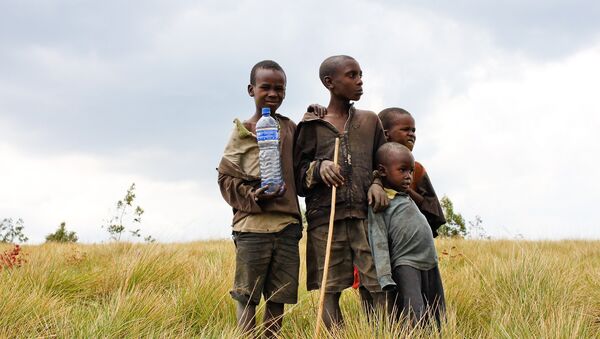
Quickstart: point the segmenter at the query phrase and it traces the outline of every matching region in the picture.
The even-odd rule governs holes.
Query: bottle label
[[[267,129],[262,129],[257,131],[257,141],[264,141],[279,140],[279,132],[277,128],[265,128]]]

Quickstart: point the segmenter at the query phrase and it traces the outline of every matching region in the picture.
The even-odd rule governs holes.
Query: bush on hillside
[[[66,230],[66,223],[62,222],[57,230],[53,233],[47,235],[46,238],[46,242],[74,243],[77,242],[78,238],[75,232],[73,231],[70,232]]]

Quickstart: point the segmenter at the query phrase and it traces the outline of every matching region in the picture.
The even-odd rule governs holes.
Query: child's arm
[[[408,187],[407,192],[411,198],[416,204],[419,208],[421,206],[424,200],[424,197],[420,194],[411,188],[409,188]]]
[[[383,188],[383,186],[379,179],[374,179],[374,181],[369,188],[368,193],[367,192],[369,206],[371,206],[376,213],[386,209],[389,204],[389,200]]]
[[[432,230],[434,237],[438,236],[437,230],[440,226],[446,223],[446,221],[440,204],[432,184],[428,175],[424,168],[420,163],[416,163],[414,183],[408,191],[409,194],[419,209],[425,216]]]
[[[327,108],[318,104],[312,104],[308,106],[307,111],[307,112],[311,112],[320,118],[323,118],[327,113]]]
[[[309,193],[318,171],[315,171],[315,165],[320,165],[320,161],[315,161],[314,157],[316,149],[316,140],[314,132],[311,128],[304,128],[304,124],[300,123],[296,130],[294,148],[294,175],[296,182],[297,195],[305,197]]]
[[[342,185],[344,180],[340,173],[339,166],[335,166],[330,159],[318,159],[315,157],[317,144],[317,140],[314,128],[309,125],[300,124],[297,129],[296,133],[294,149],[294,167],[297,193],[301,196],[307,196],[314,186],[321,183],[328,186],[335,185]]]
[[[262,209],[260,203],[274,199],[283,196],[286,191],[285,183],[274,192],[266,193],[267,187],[254,188],[259,185],[257,180],[250,182],[244,179],[227,174],[227,170],[223,169],[227,160],[223,159],[219,167],[219,171],[218,182],[221,193],[225,201],[233,208],[240,211],[248,213],[261,213]]]
[[[340,186],[344,184],[344,179],[340,172],[340,167],[332,161],[328,160],[322,160],[319,167],[319,176],[322,182],[329,187],[333,186]]]
[[[268,186],[265,186],[258,189],[254,192],[254,199],[258,202],[273,200],[273,199],[278,198],[283,196],[287,190],[285,183],[284,183],[280,186],[275,186],[275,190],[271,193],[267,192]]]
[[[370,206],[373,207],[374,212],[379,212],[386,209],[389,204],[389,200],[383,188],[383,185],[380,178],[373,174],[373,181],[368,191],[368,201]],[[373,160],[373,169],[377,169],[377,165],[375,155],[380,146],[384,144],[386,141],[385,133],[382,126],[378,118],[377,123],[375,127],[374,137]],[[375,170],[373,173],[377,173]]]
[[[369,208],[368,217],[369,242],[370,244],[372,255],[375,265],[379,283],[383,290],[392,290],[396,288],[396,284],[392,278],[392,272],[389,248],[388,233],[388,227],[385,222],[383,213],[374,213],[372,208]]]
[[[256,199],[256,191],[255,184],[257,187],[259,183],[258,181],[250,182],[239,177],[233,176],[229,170],[230,163],[226,159],[222,159],[219,169],[218,182],[221,193],[225,201],[235,210],[236,210],[248,213],[261,213],[262,210]]]

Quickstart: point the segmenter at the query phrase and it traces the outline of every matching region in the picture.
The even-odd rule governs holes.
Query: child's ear
[[[323,82],[326,88],[331,89],[333,88],[333,85],[332,80],[330,76],[326,76],[323,78]]]
[[[387,141],[389,141],[389,134],[387,129],[384,129],[384,135]]]
[[[386,170],[384,166],[380,164],[377,165],[377,170],[379,173],[381,177],[383,177],[387,176]]]
[[[254,97],[254,86],[251,84],[249,84],[248,87],[248,93],[250,97]]]

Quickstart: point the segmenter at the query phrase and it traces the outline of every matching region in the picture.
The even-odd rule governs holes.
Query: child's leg
[[[388,292],[389,312],[392,321],[396,321],[396,322],[400,320],[400,318],[402,310],[402,302],[398,293],[395,289],[394,291],[392,291]]]
[[[263,323],[266,338],[275,338],[277,335],[282,325],[282,322],[284,310],[284,304],[267,301],[265,313]]]
[[[334,293],[325,293],[324,300],[324,308],[322,316],[322,320],[328,330],[329,330],[334,326],[339,327],[343,326],[343,318],[339,303],[341,292]]]
[[[393,269],[393,278],[397,285],[399,302],[402,306],[401,312],[410,318],[411,325],[415,326],[418,322],[422,320],[426,313],[424,300],[422,292],[422,280],[421,271],[409,266],[402,265]]]
[[[373,304],[373,299],[371,294],[365,287],[361,285],[359,288],[359,293],[361,301],[361,305],[363,310],[367,316],[368,317],[370,318],[374,305]]]
[[[249,303],[245,303],[240,301],[236,301],[236,315],[238,324],[238,328],[239,328],[245,333],[250,333],[254,329],[255,325],[255,311],[256,305]]]
[[[361,284],[359,292],[361,297],[361,303],[366,314],[370,318],[372,313],[376,310],[380,310],[382,312],[386,312],[386,293],[381,290],[377,277],[375,267],[368,240],[368,224],[366,220],[358,219],[354,219],[347,222],[352,224],[349,228],[353,231],[349,232],[349,243],[352,253],[353,261],[359,272],[360,280]]]
[[[393,302],[387,299],[390,297],[387,293],[383,291],[379,292],[370,292],[363,286],[359,286],[359,293],[361,300],[361,305],[369,321],[372,320],[373,314],[379,310],[379,312],[384,312],[389,315],[391,315],[393,311]]]
[[[382,291],[380,292],[371,292],[372,297],[373,301],[373,306],[375,310],[380,310],[384,312],[386,313],[384,314],[391,314],[392,310],[393,303],[390,300],[390,296],[388,292]]]
[[[265,234],[245,232],[234,232],[234,240],[236,247],[236,260],[234,285],[230,293],[233,298],[236,302],[236,313],[238,326],[243,332],[247,333],[253,330],[255,326],[255,310],[260,300],[264,285],[265,278],[267,274],[270,261],[270,245],[273,241],[273,236],[270,234]]]
[[[441,324],[445,311],[445,300],[443,286],[438,266],[435,267],[423,273],[423,284],[424,288],[423,292],[429,315],[434,317],[437,326],[441,329]]]
[[[298,224],[290,224],[281,231],[275,234],[275,240],[272,246],[271,261],[268,271],[263,292],[266,303],[265,315],[263,320],[264,330],[265,337],[276,337],[282,325],[284,310],[284,304],[295,304],[297,300],[298,280],[300,260],[298,243],[302,235],[302,227]]]

